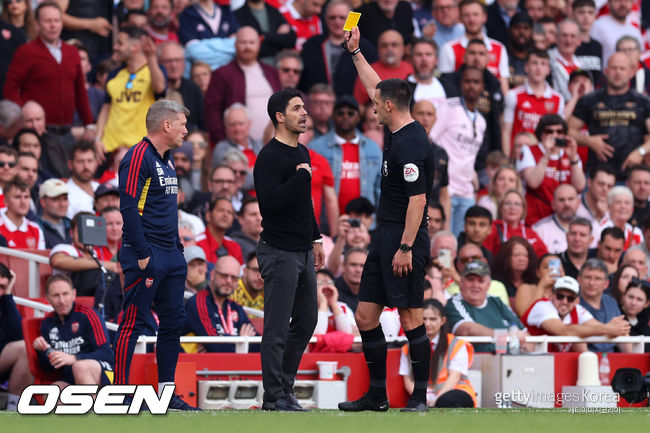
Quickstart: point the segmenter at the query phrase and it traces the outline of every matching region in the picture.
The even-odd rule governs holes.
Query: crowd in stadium
[[[102,383],[112,370],[112,339],[99,317],[119,324],[124,290],[119,258],[123,224],[117,181],[120,162],[127,150],[146,136],[145,115],[150,105],[161,98],[177,101],[189,109],[186,140],[172,155],[178,181],[178,230],[188,268],[185,335],[261,335],[244,308],[264,309],[264,284],[255,252],[263,225],[252,179],[257,154],[275,133],[266,110],[270,94],[281,89],[299,89],[311,117],[300,142],[309,148],[313,174],[311,185],[314,211],[324,237],[327,268],[318,272],[318,341],[310,351],[352,351],[359,283],[376,222],[385,131],[379,123],[344,42],[343,26],[350,11],[360,11],[361,51],[382,79],[407,79],[413,92],[412,115],[427,130],[435,156],[435,177],[428,213],[432,260],[426,274],[425,325],[432,341],[451,333],[460,336],[493,336],[496,330],[516,327],[522,348],[532,350],[527,335],[616,336],[650,334],[650,10],[642,0],[480,0],[237,0],[35,0],[3,0],[0,28],[0,245],[11,248],[48,251],[53,276],[42,290],[56,311],[50,321],[70,322],[89,336],[76,350],[101,362],[89,363],[65,350],[44,321],[41,339],[33,343],[45,368],[66,368],[63,383]],[[20,276],[0,266],[0,376],[15,394],[31,380],[19,361],[27,356],[10,288]],[[105,217],[108,246],[89,248],[80,242],[77,229],[84,214]],[[552,351],[630,352],[629,344],[555,344]],[[396,309],[386,308],[380,321],[387,337],[403,335]],[[186,352],[234,352],[233,344],[183,345]],[[467,364],[468,353],[494,351],[494,344],[466,346],[450,339]],[[79,297],[94,297],[99,314],[73,301]],[[407,352],[399,369],[409,389]],[[146,212],[146,193],[139,211]]]

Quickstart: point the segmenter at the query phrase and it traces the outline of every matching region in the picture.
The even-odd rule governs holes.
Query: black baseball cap
[[[533,25],[533,21],[531,17],[525,12],[517,12],[511,19],[509,28],[512,28],[514,25],[522,23],[527,24],[532,27]]]
[[[338,97],[335,103],[334,110],[338,109],[342,106],[348,106],[356,110],[357,111],[359,111],[359,105],[356,99],[351,95],[343,95]]]
[[[95,199],[108,195],[113,194],[119,197],[119,191],[117,187],[110,183],[104,183],[99,186],[96,190],[94,195]]]
[[[593,79],[592,75],[589,70],[581,69],[580,68],[575,70],[571,73],[569,78],[569,82],[572,82],[576,77],[581,76],[587,77],[593,84]]]

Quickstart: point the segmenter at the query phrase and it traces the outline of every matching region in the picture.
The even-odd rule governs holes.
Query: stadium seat
[[[59,379],[61,375],[54,373],[47,373],[42,370],[38,360],[37,352],[33,347],[33,342],[40,334],[40,328],[43,318],[25,318],[22,323],[23,333],[30,370],[34,378],[34,384],[49,384]]]

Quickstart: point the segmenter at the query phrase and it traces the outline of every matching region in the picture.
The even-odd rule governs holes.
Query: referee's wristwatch
[[[640,156],[644,157],[647,153],[647,150],[642,146],[640,146],[636,149]]]
[[[321,238],[313,240],[313,244],[321,244],[322,246],[323,242],[323,238],[321,236]]]
[[[402,253],[407,253],[412,250],[412,246],[407,245],[409,244],[403,243],[399,246],[400,251],[404,252]]]

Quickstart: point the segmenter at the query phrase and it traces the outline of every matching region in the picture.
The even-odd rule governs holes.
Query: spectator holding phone
[[[370,237],[368,227],[357,218],[351,218],[348,214],[344,214],[339,217],[338,226],[338,235],[334,247],[329,254],[327,261],[327,267],[333,274],[336,277],[340,276],[343,262],[343,254],[350,248],[356,248],[367,249],[370,243]]]
[[[527,216],[526,222],[529,226],[554,212],[551,203],[555,189],[562,184],[572,184],[578,192],[583,190],[586,182],[581,161],[577,153],[577,142],[567,135],[568,129],[566,121],[556,114],[547,114],[541,118],[535,130],[535,134],[539,141],[536,146],[525,146],[522,150],[522,155],[517,163],[517,168],[526,185]]]
[[[516,293],[513,305],[513,309],[517,315],[521,317],[536,300],[544,298],[549,298],[553,290],[554,285],[557,280],[565,275],[560,257],[554,254],[548,254],[541,257],[538,263],[536,274],[538,279],[537,284],[531,284],[525,283],[520,286]]]

